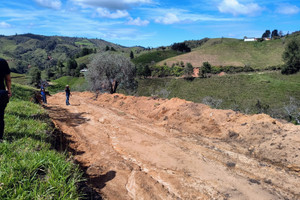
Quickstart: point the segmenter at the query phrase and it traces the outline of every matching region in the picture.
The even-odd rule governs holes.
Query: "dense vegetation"
[[[22,86],[18,84],[13,84],[13,95],[6,109],[5,119],[6,125],[5,127],[4,142],[0,144],[0,199],[78,199],[84,196],[78,192],[78,185],[82,180],[82,176],[80,171],[68,158],[65,154],[59,153],[53,148],[55,143],[52,133],[54,129],[46,112],[42,107],[29,101],[35,93],[35,89],[27,86]]]

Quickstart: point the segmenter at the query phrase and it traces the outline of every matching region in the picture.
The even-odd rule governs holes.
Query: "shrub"
[[[297,73],[300,69],[300,42],[294,39],[288,43],[286,48],[282,56],[284,61],[285,61],[285,65],[283,69],[282,70],[282,74],[292,74]]]

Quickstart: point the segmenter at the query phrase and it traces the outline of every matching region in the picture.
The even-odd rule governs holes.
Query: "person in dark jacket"
[[[47,104],[46,93],[44,85],[42,85],[41,88],[41,94],[43,102],[43,103]]]
[[[11,89],[11,82],[10,69],[6,60],[0,58],[0,142],[2,142],[4,133],[4,113],[6,106],[9,101],[9,97],[10,98],[12,94]]]
[[[71,96],[69,85],[66,85],[65,91],[66,95],[66,105],[70,105],[69,100],[70,94]]]

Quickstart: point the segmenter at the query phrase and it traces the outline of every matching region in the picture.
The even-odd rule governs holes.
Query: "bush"
[[[297,40],[294,39],[288,43],[286,48],[285,51],[282,56],[284,61],[285,61],[285,65],[283,69],[282,70],[282,74],[293,74],[298,72],[299,70],[300,72],[300,42]]]
[[[166,77],[171,75],[171,68],[170,68],[167,66],[153,66],[149,69],[151,69],[151,76],[156,77]]]

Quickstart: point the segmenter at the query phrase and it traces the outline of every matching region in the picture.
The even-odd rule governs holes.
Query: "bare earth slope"
[[[300,199],[300,127],[275,120],[266,115],[245,115],[229,110],[216,110],[204,105],[177,99],[166,100],[147,97],[132,97],[119,94],[104,94],[97,97],[89,92],[79,93],[74,92],[70,101],[72,106],[66,106],[64,93],[60,93],[49,97],[47,106],[50,116],[58,128],[66,134],[70,141],[70,147],[76,151],[75,159],[84,167],[89,178],[89,184],[105,199],[224,199],[260,199],[264,200],[289,199]]]

